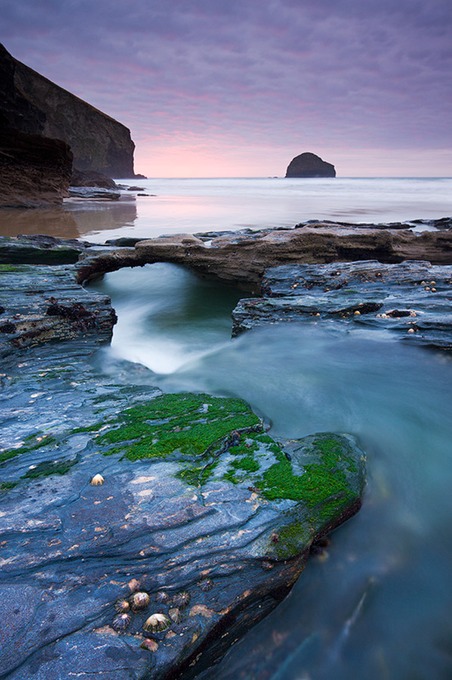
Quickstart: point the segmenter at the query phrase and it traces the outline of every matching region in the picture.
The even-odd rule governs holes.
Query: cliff
[[[133,158],[134,146],[129,129],[120,123],[49,80],[17,60],[8,53],[4,46],[0,44],[0,126],[12,128],[24,133],[62,140],[71,147],[74,167],[80,170],[97,171],[111,177],[134,177]]]
[[[286,172],[286,177],[300,178],[336,177],[335,166],[324,161],[318,156],[309,152],[305,152],[295,157],[290,163]]]
[[[28,134],[0,126],[0,207],[24,207],[28,208],[43,207],[60,204],[67,193],[72,167],[72,154],[68,145],[60,140],[46,138],[41,136]]]

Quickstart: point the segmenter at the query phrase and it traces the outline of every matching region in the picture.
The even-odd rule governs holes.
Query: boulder
[[[62,141],[25,133],[9,128],[0,130],[0,207],[24,207],[28,208],[43,207],[61,204],[67,194],[72,168],[72,154],[68,145]]]
[[[71,187],[96,187],[108,189],[116,189],[117,185],[114,180],[98,172],[92,171],[84,171],[74,168],[72,174],[70,181]]]
[[[287,166],[286,177],[297,178],[309,178],[336,177],[335,166],[324,161],[318,156],[309,152],[305,152],[293,158],[288,167]]]

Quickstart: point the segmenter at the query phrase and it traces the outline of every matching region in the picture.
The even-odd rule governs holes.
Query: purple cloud
[[[169,142],[183,144],[190,140],[204,141],[219,148],[237,149],[266,147],[272,156],[262,174],[282,174],[281,160],[304,150],[327,151],[335,163],[348,149],[367,162],[370,149],[385,149],[391,154],[440,152],[443,165],[451,160],[452,48],[450,38],[452,7],[449,0],[397,0],[363,1],[358,0],[234,0],[213,3],[209,0],[133,1],[126,5],[104,0],[23,0],[19,3],[2,3],[2,41],[15,57],[128,125],[144,159]],[[159,175],[157,168],[147,167],[143,171]],[[236,174],[248,174],[245,165]],[[445,162],[444,149],[450,152]]]

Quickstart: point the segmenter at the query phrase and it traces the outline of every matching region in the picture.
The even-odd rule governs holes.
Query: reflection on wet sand
[[[90,201],[74,199],[67,199],[61,208],[45,209],[0,209],[0,235],[7,236],[16,236],[20,234],[45,234],[60,238],[78,238],[90,232],[117,229],[125,226],[132,227],[137,217],[136,201],[128,197],[117,201],[109,203],[102,201]]]

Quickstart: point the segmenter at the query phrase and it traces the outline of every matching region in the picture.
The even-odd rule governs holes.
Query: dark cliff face
[[[134,177],[133,161],[134,145],[128,128],[52,82],[15,59],[0,44],[0,126],[13,128],[22,132],[62,140],[70,145],[74,159],[74,165],[77,169],[101,172],[107,176],[120,177]]]
[[[72,167],[72,154],[68,145],[63,141],[25,133],[6,127],[0,126],[0,207],[16,207],[27,208],[46,207],[60,204],[67,193]]]
[[[318,156],[309,152],[305,152],[294,158],[290,163],[286,172],[286,177],[301,178],[336,177],[335,166],[324,161]]]

